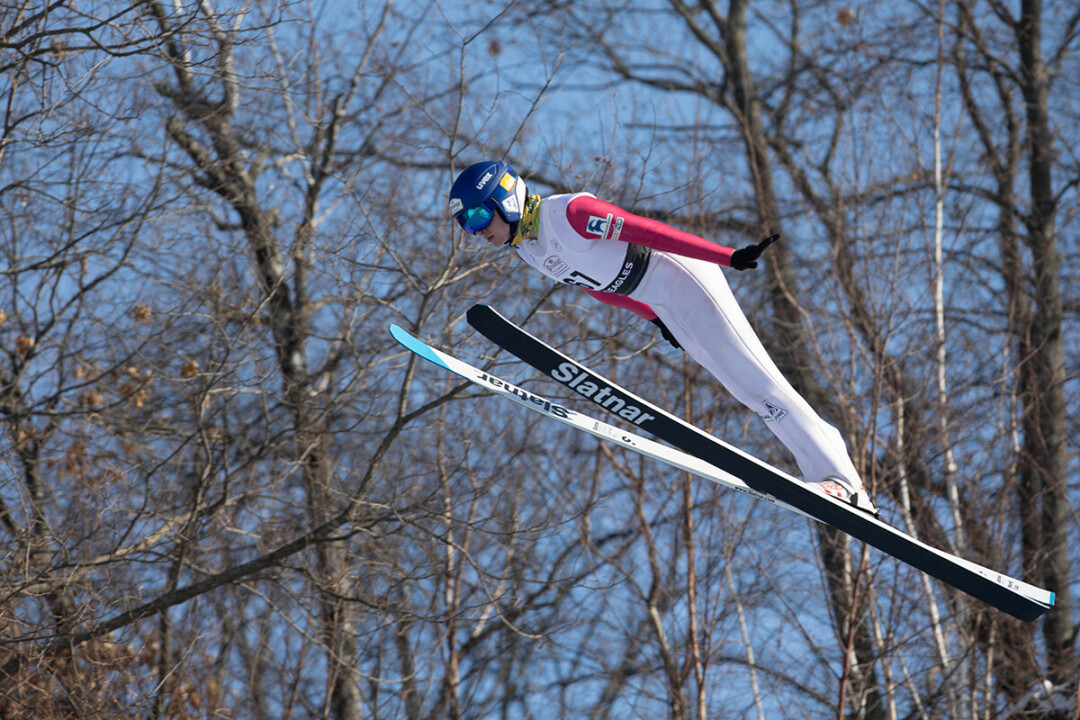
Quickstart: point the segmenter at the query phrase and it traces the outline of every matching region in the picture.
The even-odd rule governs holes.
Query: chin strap
[[[539,210],[542,198],[538,195],[532,195],[527,198],[521,218],[512,229],[512,236],[506,245],[519,246],[527,237],[536,235],[538,231],[539,217]]]

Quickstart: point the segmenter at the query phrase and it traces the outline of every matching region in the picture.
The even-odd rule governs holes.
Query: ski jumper
[[[579,286],[603,302],[632,311],[648,320],[659,317],[687,353],[719,380],[736,399],[763,418],[770,429],[793,454],[805,481],[818,482],[835,475],[849,482],[856,490],[864,488],[839,431],[820,417],[783,376],[767,352],[738,305],[719,266],[730,266],[732,250],[654,220],[637,216],[584,192],[546,197],[541,202],[536,237],[526,239],[514,248],[524,262],[556,281]]]

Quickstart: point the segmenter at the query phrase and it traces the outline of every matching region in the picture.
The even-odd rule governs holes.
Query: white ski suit
[[[709,371],[739,401],[759,415],[793,455],[805,481],[818,483],[830,476],[842,478],[856,491],[864,489],[839,431],[821,418],[785,379],[757,337],[730,290],[720,266],[730,266],[733,250],[655,221],[637,216],[584,192],[545,197],[540,204],[536,238],[528,238],[515,248],[524,262],[556,281],[580,286],[601,301],[633,311],[649,321],[658,317],[690,356]]]

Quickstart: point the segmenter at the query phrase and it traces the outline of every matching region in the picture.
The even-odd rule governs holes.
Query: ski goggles
[[[494,215],[494,211],[485,205],[481,205],[467,209],[454,216],[461,227],[467,232],[471,234],[475,234],[485,229],[490,223]]]

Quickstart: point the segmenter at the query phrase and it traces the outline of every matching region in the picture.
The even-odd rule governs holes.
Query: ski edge
[[[878,519],[846,507],[842,510],[850,516],[840,529],[909,565],[1024,621],[1034,621],[1054,605],[1054,593],[985,567],[929,545]],[[497,329],[489,326],[494,323],[564,362],[572,363],[575,368],[661,417],[663,421],[683,431],[693,433],[698,441],[711,444],[705,449],[718,451],[722,456],[736,460],[756,473],[768,472],[774,485],[778,479],[796,485],[795,492],[806,498],[806,484],[731,446],[628,391],[536,338],[487,305],[479,304],[472,307],[467,313],[468,323],[491,341],[558,382],[568,385],[536,361],[525,356],[499,339]],[[822,521],[839,527],[837,523],[818,513],[823,508],[833,513],[823,501],[824,496],[810,491],[814,505],[808,513]],[[969,579],[948,577],[942,570],[941,562],[969,573]],[[643,429],[677,446],[681,445],[672,437],[666,437],[664,432],[642,425]],[[902,557],[882,544],[907,544],[910,548]],[[985,583],[989,583],[995,590],[987,593]],[[857,535],[851,527],[863,528]],[[918,562],[912,559],[916,555],[922,556]],[[685,451],[691,451],[690,447],[680,447]]]
[[[556,402],[531,392],[435,348],[420,340],[396,324],[391,324],[389,328],[393,338],[410,352],[454,374],[528,409],[605,441],[649,458],[813,520],[812,516],[795,507],[752,489],[739,478],[692,455],[570,409]]]

